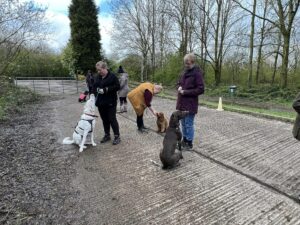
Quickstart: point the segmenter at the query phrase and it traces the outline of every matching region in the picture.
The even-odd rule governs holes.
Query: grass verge
[[[9,116],[13,115],[17,113],[21,113],[23,108],[28,104],[36,103],[40,100],[40,96],[37,94],[26,88],[16,87],[12,84],[7,83],[5,84],[1,84],[0,87],[1,91],[0,92],[0,121],[6,120],[8,116]]]
[[[293,123],[295,121],[296,113],[291,112],[287,112],[272,110],[259,108],[244,106],[235,105],[227,104],[223,104],[223,109],[227,111],[237,112],[239,113],[248,114],[253,116],[260,117],[277,120],[285,122]],[[201,100],[200,99],[199,103],[209,108],[217,109],[219,103]],[[178,98],[175,96],[173,96],[164,92],[157,95],[163,98],[172,99],[170,100],[175,100]]]

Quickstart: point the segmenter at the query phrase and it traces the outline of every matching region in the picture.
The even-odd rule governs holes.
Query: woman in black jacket
[[[119,80],[113,73],[109,71],[105,62],[99,61],[96,65],[97,73],[98,71],[99,76],[97,76],[94,82],[93,88],[93,92],[96,96],[96,103],[95,103],[98,108],[103,124],[105,134],[100,143],[104,143],[111,140],[110,133],[110,126],[113,130],[114,134],[113,146],[119,144],[121,140],[120,141],[119,125],[116,117],[117,101],[117,92],[120,88]]]

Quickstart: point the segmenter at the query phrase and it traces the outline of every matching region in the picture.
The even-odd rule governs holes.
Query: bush
[[[0,120],[5,120],[7,116],[7,115],[16,113],[21,112],[24,107],[24,105],[30,104],[36,102],[40,99],[39,95],[26,88],[15,87],[13,84],[7,83],[1,83],[0,88],[1,88],[0,97]]]

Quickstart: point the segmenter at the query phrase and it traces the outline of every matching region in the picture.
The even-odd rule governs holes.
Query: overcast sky
[[[64,47],[68,41],[70,37],[70,28],[69,26],[70,22],[68,16],[68,7],[72,0],[36,0],[34,1],[48,7],[47,11],[46,16],[48,20],[51,24],[52,29],[55,29],[51,33],[50,38],[49,45],[57,51],[58,51]],[[113,28],[112,18],[108,10],[108,0],[95,0],[96,5],[100,7],[100,15],[98,16],[100,25],[101,33],[101,41],[103,49],[106,54],[111,54],[110,45],[110,41],[112,26]]]

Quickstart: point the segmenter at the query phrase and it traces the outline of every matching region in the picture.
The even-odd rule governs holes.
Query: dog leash
[[[99,117],[97,115],[87,114],[89,113],[83,113],[86,115],[93,117]]]

